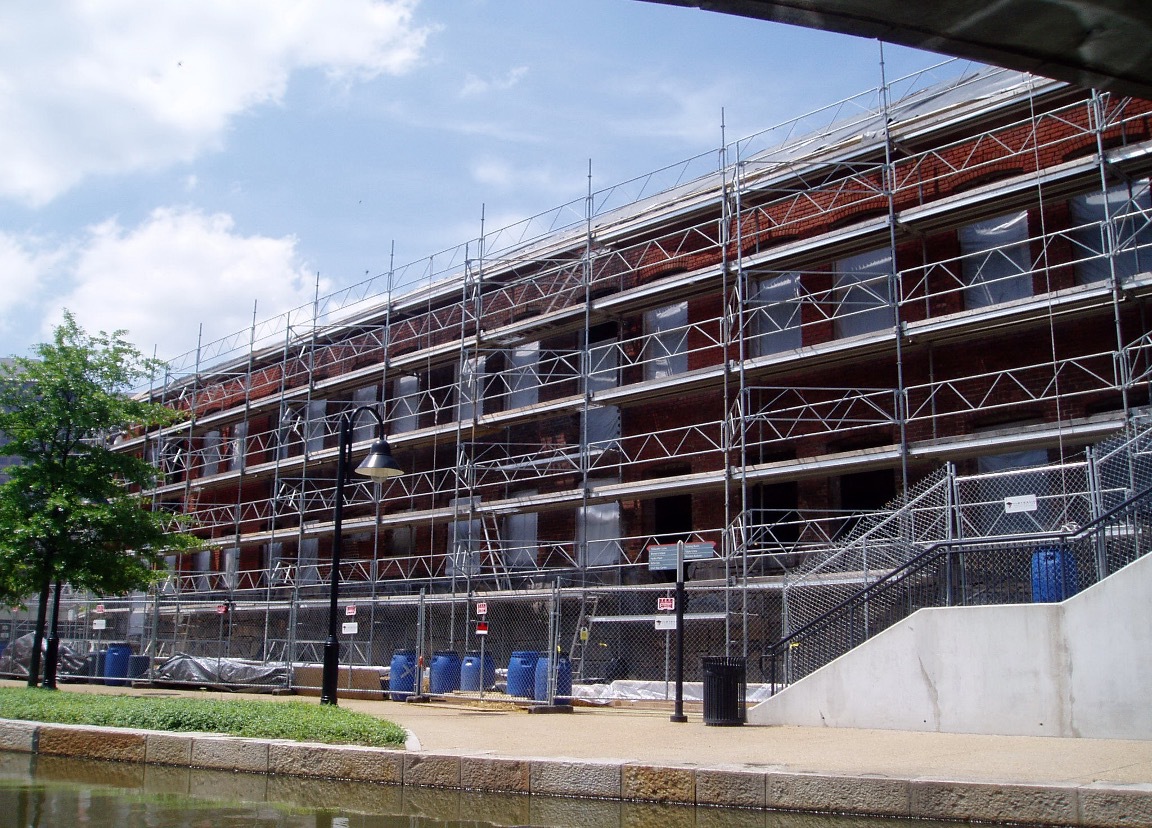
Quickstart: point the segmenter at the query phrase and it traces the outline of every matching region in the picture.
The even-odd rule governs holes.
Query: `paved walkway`
[[[1089,784],[1097,782],[1152,785],[1152,741],[1023,737],[826,728],[761,726],[718,727],[705,725],[700,714],[689,711],[687,724],[671,723],[668,710],[576,706],[572,713],[534,714],[507,704],[490,704],[487,709],[467,704],[389,702],[342,697],[338,704],[396,722],[413,735],[408,749],[428,753],[517,758],[566,758],[692,766],[750,766],[758,770],[1033,784]],[[63,691],[173,695],[180,690],[62,684]],[[312,700],[316,697],[256,695],[252,698]],[[241,694],[197,692],[200,697],[235,698]]]
[[[507,757],[562,757],[697,766],[742,765],[777,771],[1040,784],[1152,783],[1152,742],[1141,741],[992,736],[849,729],[750,726],[734,727],[706,726],[699,715],[689,714],[688,724],[671,723],[667,711],[577,708],[570,714],[531,715],[521,711],[481,711],[464,706],[342,700],[341,705],[387,718],[413,732],[422,751]]]
[[[467,704],[387,702],[342,697],[340,705],[389,719],[408,729],[413,739],[390,780],[416,785],[483,788],[493,772],[504,774],[489,789],[720,804],[743,803],[772,807],[1048,824],[1152,826],[1152,741],[993,736],[820,728],[704,725],[701,715],[689,713],[689,723],[672,723],[666,710],[577,707],[572,713],[532,714],[505,704],[483,709]],[[64,691],[172,695],[172,690],[70,685]],[[260,760],[270,772],[295,772],[288,763],[276,770],[271,755],[289,749],[273,745]],[[221,759],[221,766],[245,769],[234,759]],[[225,699],[235,694],[200,693]],[[304,764],[318,760],[308,753]]]

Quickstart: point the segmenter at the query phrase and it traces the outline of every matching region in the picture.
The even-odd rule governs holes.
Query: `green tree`
[[[9,468],[10,479],[0,487],[0,600],[15,604],[38,592],[39,602],[28,685],[37,684],[49,593],[56,586],[44,685],[54,686],[56,616],[61,582],[102,595],[120,594],[147,586],[164,554],[193,547],[195,538],[172,531],[171,516],[149,510],[138,492],[153,483],[155,470],[143,458],[112,448],[113,439],[127,429],[170,424],[179,416],[169,408],[131,397],[129,391],[162,365],[145,357],[123,338],[124,331],[88,335],[68,312],[55,330],[52,341],[35,346],[33,358],[16,358],[0,369],[0,429],[9,439],[0,452],[20,458],[20,464]]]

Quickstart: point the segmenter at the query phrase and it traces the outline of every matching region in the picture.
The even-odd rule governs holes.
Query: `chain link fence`
[[[673,698],[676,644],[672,574],[666,582],[637,585],[568,586],[563,573],[531,581],[531,588],[469,593],[441,591],[414,583],[342,579],[336,617],[329,618],[329,576],[319,568],[310,582],[203,574],[198,582],[172,579],[139,596],[105,599],[63,591],[59,608],[60,680],[149,681],[161,684],[290,692],[319,692],[325,641],[334,620],[340,648],[339,693],[381,697],[428,693],[550,702],[556,695],[604,703],[662,704]],[[1152,484],[1152,429],[1145,423],[1089,449],[1084,462],[959,476],[949,466],[918,484],[902,504],[864,517],[839,539],[809,544],[799,566],[779,574],[753,576],[732,564],[732,572],[710,581],[716,567],[694,570],[685,590],[684,657],[685,700],[699,700],[704,657],[745,656],[749,667],[748,700],[769,694],[772,681],[794,680],[922,606],[965,605],[1058,600],[1099,580],[1148,550],[1151,500],[1138,496]],[[0,613],[0,674],[23,676],[19,648],[29,646],[37,607]],[[538,693],[536,672],[543,672],[546,689]],[[733,561],[748,550],[735,541]],[[757,538],[756,531],[740,531],[736,537]]]
[[[558,696],[604,702],[620,699],[661,702],[673,699],[675,670],[674,584],[643,588],[549,589],[467,595],[356,596],[353,589],[338,602],[337,628],[341,651],[338,692],[374,697],[393,692],[400,698],[418,691],[413,678],[398,682],[394,671],[422,678],[418,692],[539,702]],[[320,689],[324,645],[329,629],[329,600],[318,591],[286,588],[196,596],[155,594],[135,599],[98,599],[66,595],[60,602],[61,681],[92,680],[116,683],[135,680],[186,686],[308,692]],[[688,586],[685,591],[684,656],[685,699],[700,700],[701,658],[734,652],[733,643],[748,634],[760,649],[778,635],[779,590],[762,588],[737,592],[718,586]],[[36,608],[0,615],[0,634],[11,640],[30,635]],[[546,661],[555,692],[541,691],[538,676],[508,675],[526,669],[525,659]],[[108,662],[110,652],[125,646],[131,653],[131,665]],[[16,664],[0,664],[10,675],[26,675]]]

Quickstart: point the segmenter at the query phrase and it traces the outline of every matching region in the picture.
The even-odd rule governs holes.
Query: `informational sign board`
[[[343,622],[341,628],[341,633],[347,635],[358,634],[358,622]]]
[[[1031,512],[1036,511],[1038,505],[1036,494],[1027,494],[1023,495],[1006,497],[1004,502],[1006,514]]]
[[[102,630],[106,629],[107,620],[101,619],[97,619],[92,622],[92,628],[95,630]]]
[[[675,597],[657,597],[657,611],[675,611]]]
[[[655,630],[673,630],[677,629],[676,618],[673,614],[673,616],[659,617],[655,619]]]
[[[675,571],[677,559],[677,544],[660,544],[647,547],[650,571]],[[684,561],[689,561],[709,559],[715,557],[716,542],[684,543]]]
[[[476,610],[476,614],[482,616],[487,614],[488,607],[486,602],[477,602],[475,612]]]
[[[346,616],[352,617],[356,616],[357,612],[357,605],[348,605],[345,610]]]

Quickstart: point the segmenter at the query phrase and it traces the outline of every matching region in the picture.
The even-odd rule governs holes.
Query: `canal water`
[[[0,828],[306,828],[484,828],[488,826],[538,826],[542,828],[910,828],[956,825],[952,823],[857,818],[686,806],[671,806],[439,790],[80,760],[0,752]]]

